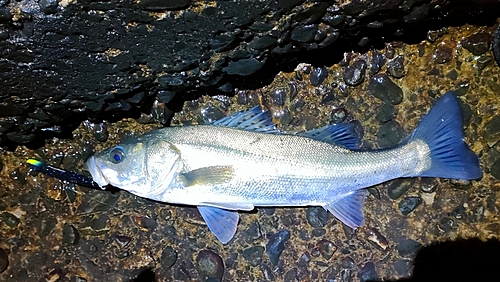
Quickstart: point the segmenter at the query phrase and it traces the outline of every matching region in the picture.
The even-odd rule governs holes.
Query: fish
[[[405,177],[433,177],[470,180],[481,178],[482,174],[478,158],[464,141],[460,104],[453,92],[447,92],[435,104],[412,133],[394,148],[368,150],[360,147],[360,139],[351,123],[332,124],[316,129],[294,134],[279,131],[269,115],[258,106],[244,112],[237,112],[208,125],[178,126],[157,129],[91,156],[86,162],[86,167],[95,182],[102,188],[111,185],[120,188],[138,196],[165,203],[196,206],[209,229],[221,243],[227,244],[235,235],[239,219],[239,211],[250,211],[257,207],[288,207],[321,206],[350,228],[360,227],[364,221],[362,209],[367,192],[367,188],[393,179]]]

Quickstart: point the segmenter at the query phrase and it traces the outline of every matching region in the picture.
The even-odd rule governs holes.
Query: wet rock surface
[[[499,263],[494,260],[466,260],[475,254],[469,250],[483,250],[480,254],[489,254],[482,246],[498,254],[498,217],[500,193],[498,186],[500,150],[497,133],[499,67],[492,63],[479,70],[477,63],[481,56],[494,56],[491,48],[478,57],[457,43],[476,34],[492,34],[494,26],[462,26],[429,33],[428,39],[418,43],[391,43],[377,50],[361,53],[349,52],[346,61],[332,66],[301,64],[292,71],[279,73],[269,86],[252,90],[226,85],[221,88],[234,96],[194,96],[165,119],[166,106],[173,97],[170,92],[161,92],[154,115],[108,121],[105,128],[95,121],[93,126],[80,125],[68,139],[48,139],[46,145],[35,150],[20,146],[11,150],[1,150],[0,191],[0,281],[7,281],[202,281],[396,281],[422,273],[422,269],[413,266],[413,261],[432,269],[426,262],[437,256],[424,254],[437,250],[438,242],[453,241],[444,250],[459,252],[433,261],[435,266],[443,267],[442,262],[453,261],[454,270],[445,272],[448,278],[465,267],[456,268],[462,260],[469,266],[486,265],[485,271],[475,275],[481,281],[495,281],[486,279],[488,263]],[[396,121],[402,139],[412,131],[437,98],[450,89],[462,89],[459,98],[466,112],[465,140],[479,156],[484,175],[479,181],[457,181],[435,178],[401,179],[372,187],[363,207],[366,223],[357,229],[346,227],[321,207],[292,208],[288,207],[258,208],[254,211],[240,213],[240,222],[234,239],[224,246],[211,234],[195,208],[149,201],[115,189],[102,191],[65,183],[29,169],[25,164],[26,158],[33,157],[67,169],[84,172],[83,163],[88,156],[134,136],[167,125],[173,126],[202,124],[259,104],[271,110],[279,128],[287,132],[297,132],[320,127],[333,122],[351,122],[363,139],[363,150],[385,146],[378,137],[384,124]],[[363,80],[358,86],[347,86],[343,74],[348,66],[359,60],[367,62]],[[404,57],[404,76],[396,78],[388,72],[388,62],[398,56]],[[447,62],[435,62],[434,51],[441,45],[451,49],[454,56]],[[392,82],[391,87],[381,88],[383,93],[398,93],[379,97],[371,81],[382,76]],[[341,24],[354,18],[331,16],[340,12],[329,9],[329,25]],[[222,50],[233,44],[230,37],[218,37],[213,46]],[[458,238],[479,238],[477,242],[467,241],[468,247],[453,245]],[[113,107],[132,105],[136,100],[123,98]],[[251,27],[260,32],[274,29],[264,24]],[[416,17],[426,9],[409,8]],[[1,119],[1,130],[10,123]],[[303,44],[313,47],[314,40]],[[387,111],[382,119],[379,115],[382,110]],[[325,101],[328,91],[334,94]]]
[[[0,48],[3,60],[0,64],[0,81],[4,91],[0,98],[0,144],[13,146],[20,144],[43,145],[45,138],[55,136],[66,138],[83,120],[90,119],[97,124],[109,119],[116,121],[123,117],[138,118],[143,114],[152,114],[155,101],[167,103],[162,92],[172,93],[176,98],[165,108],[178,111],[180,101],[205,94],[220,94],[222,86],[230,84],[241,89],[261,87],[280,70],[285,70],[290,63],[333,61],[324,54],[334,58],[353,46],[369,46],[395,36],[413,36],[425,20],[425,29],[433,23],[440,26],[442,21],[465,22],[465,17],[471,21],[494,21],[497,16],[493,11],[500,7],[497,1],[487,0],[467,6],[469,1],[450,1],[445,5],[431,5],[429,0],[401,4],[399,1],[347,1],[310,3],[306,1],[240,1],[200,2],[188,0],[163,1],[147,0],[133,2],[122,0],[112,2],[80,1],[29,0],[24,2],[14,1],[3,1],[0,7]],[[489,49],[490,33],[478,32],[461,40],[462,45],[473,54],[484,54]],[[347,67],[344,76],[345,83],[353,87],[362,83],[368,62],[361,58]],[[389,58],[386,72],[397,79],[405,74],[406,60],[394,52]],[[451,60],[449,47],[436,49],[435,61],[443,63]],[[320,85],[325,73],[318,67],[310,78],[312,85]],[[375,58],[368,71],[373,74],[385,61],[381,58]],[[492,56],[484,56],[479,63],[485,67],[492,60]],[[167,111],[167,120],[172,112]]]

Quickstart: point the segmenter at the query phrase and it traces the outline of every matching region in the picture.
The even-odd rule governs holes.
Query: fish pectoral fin
[[[205,206],[198,206],[198,210],[205,221],[209,229],[218,239],[221,243],[225,244],[229,242],[233,237],[236,231],[239,218],[238,212],[234,211],[230,211],[213,207]]]
[[[226,203],[208,202],[204,202],[200,204],[203,205],[224,209],[229,210],[239,210],[250,211],[254,209],[255,208],[253,204],[249,203],[228,202]]]
[[[234,171],[233,166],[210,166],[196,169],[180,174],[181,180],[186,187],[190,186],[199,185],[215,185],[224,183],[230,181],[234,175]]]
[[[356,228],[363,224],[364,218],[362,210],[367,191],[366,189],[362,189],[357,191],[346,194],[337,199],[333,202],[326,205],[322,207],[330,212],[337,218],[341,221],[348,226],[352,228]]]

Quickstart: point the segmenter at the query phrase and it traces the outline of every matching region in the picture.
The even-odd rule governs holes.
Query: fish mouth
[[[92,156],[86,161],[86,168],[90,173],[94,182],[96,182],[103,190],[105,186],[109,184],[109,181],[106,179],[101,170],[96,163],[95,158],[96,157]]]

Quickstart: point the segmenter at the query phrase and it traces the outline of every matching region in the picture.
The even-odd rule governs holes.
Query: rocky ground
[[[174,280],[227,281],[410,281],[415,261],[414,281],[457,281],[468,278],[472,281],[494,281],[483,278],[497,270],[494,266],[498,261],[484,259],[487,253],[498,253],[500,194],[500,69],[494,59],[491,44],[494,27],[463,25],[429,32],[426,39],[417,43],[390,42],[383,48],[362,53],[346,53],[343,59],[333,66],[299,64],[294,71],[278,74],[270,85],[256,90],[236,90],[234,96],[205,96],[186,102],[170,121],[173,126],[209,123],[235,111],[260,104],[269,109],[280,129],[291,132],[311,129],[335,122],[353,122],[363,135],[364,148],[382,148],[395,145],[411,131],[437,98],[452,89],[459,98],[464,114],[466,141],[479,156],[484,175],[482,179],[470,182],[423,178],[394,180],[371,188],[364,207],[365,225],[355,230],[346,227],[320,207],[260,209],[243,214],[234,239],[224,246],[210,233],[195,208],[169,205],[139,198],[123,191],[100,191],[65,183],[30,170],[25,161],[29,158],[36,158],[69,170],[82,171],[82,162],[92,154],[132,136],[160,127],[169,121],[164,103],[154,103],[151,113],[138,119],[124,119],[114,124],[85,122],[73,132],[73,139],[50,139],[43,148],[31,149],[20,146],[14,151],[0,151],[0,281],[170,281]],[[437,271],[425,279],[426,267]]]

